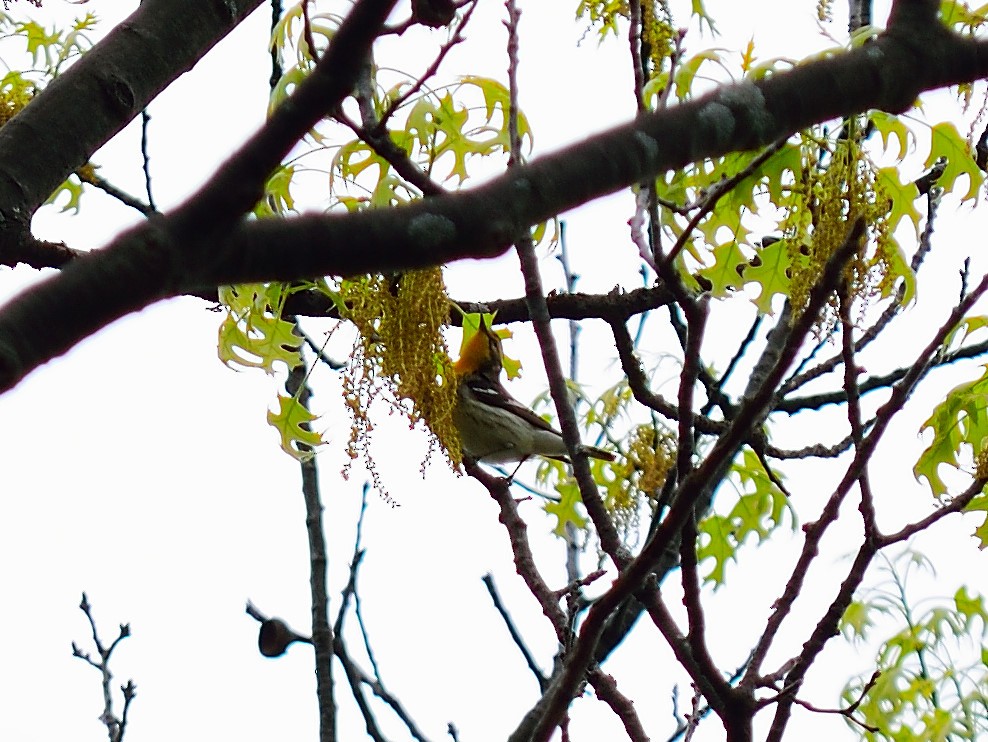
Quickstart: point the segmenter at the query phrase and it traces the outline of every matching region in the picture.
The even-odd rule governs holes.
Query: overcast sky
[[[279,450],[276,432],[264,422],[280,380],[225,368],[215,357],[220,314],[199,299],[175,299],[123,319],[32,374],[0,401],[0,486],[6,511],[0,521],[2,622],[7,641],[1,683],[0,740],[103,739],[97,672],[71,656],[71,641],[90,651],[88,624],[76,605],[87,590],[106,642],[123,621],[134,630],[114,658],[118,684],[132,678],[139,686],[127,739],[155,742],[180,738],[316,739],[316,710],[310,649],[297,645],[275,662],[255,652],[257,624],[242,612],[247,598],[306,632],[309,618],[307,549],[297,464]],[[384,680],[432,739],[442,739],[451,720],[466,740],[503,739],[537,697],[537,688],[486,597],[480,577],[489,571],[546,669],[556,647],[537,606],[515,575],[507,540],[488,494],[474,481],[454,476],[441,462],[418,474],[427,441],[399,420],[381,418],[373,441],[393,506],[371,491],[364,528],[363,608]],[[182,201],[264,118],[269,70],[265,48],[270,9],[263,7],[151,105],[151,163],[157,201],[164,210]],[[599,47],[567,10],[551,15],[556,3],[522,2],[522,104],[534,127],[536,152],[546,152],[631,116],[633,109],[624,41]],[[794,538],[782,533],[764,550],[745,550],[744,580],[710,597],[712,644],[722,667],[738,666],[764,623],[764,610],[779,594],[777,563],[791,563]],[[348,430],[334,373],[315,370],[315,403],[332,442],[319,458],[330,551],[333,611],[346,576],[365,474],[358,465],[348,481],[340,476]],[[832,44],[815,29],[812,3],[747,2],[739,15],[733,3],[707,1],[726,37],[688,36],[690,53],[708,45],[739,48],[753,37],[760,55],[799,57]],[[624,194],[566,216],[572,260],[584,292],[636,285],[637,260],[626,239],[631,200]],[[671,685],[680,683],[680,710],[688,707],[689,685],[669,667],[670,654],[652,631],[631,639],[606,667],[633,696],[647,727],[662,732],[671,712]],[[97,248],[140,216],[101,194],[88,191],[78,218],[47,208],[35,219],[36,234],[84,249]],[[467,73],[505,77],[500,3],[481,2],[465,45],[451,55],[446,76]],[[984,559],[967,537],[974,525],[956,518],[921,545],[949,560],[939,582],[917,585],[929,593],[950,594],[960,579],[985,587]],[[928,511],[929,497],[900,462],[917,451],[920,411],[902,417],[898,442],[884,448],[877,463],[890,494],[902,494],[902,519]],[[513,256],[454,266],[446,273],[454,298],[487,299],[522,294]],[[132,125],[93,158],[106,178],[137,195],[142,191],[138,129]],[[831,672],[811,674],[806,694],[826,706],[850,672],[867,671],[868,659],[834,641]],[[137,4],[116,0],[79,6],[48,0],[42,12],[20,1],[9,12],[53,21],[91,10],[104,19],[97,36]],[[550,527],[535,501],[521,506],[551,585],[563,585],[562,543],[546,535]],[[836,569],[855,541],[834,539],[803,611],[810,617],[831,599]],[[510,352],[525,363],[525,378],[511,389],[529,400],[545,387],[535,347],[528,329],[519,331]],[[573,704],[574,740],[607,739],[618,723],[590,700]],[[797,710],[792,734],[810,728],[818,739],[847,737],[842,721]],[[0,270],[0,302],[44,275],[22,266]],[[362,725],[341,682],[345,740],[362,738]],[[606,353],[604,327],[587,322],[584,358]],[[963,255],[974,217],[965,206],[954,255]],[[582,380],[594,381],[609,368],[605,359],[585,363]],[[546,287],[562,286],[557,262],[545,260]],[[956,262],[945,269],[944,285],[956,294]],[[698,738],[719,740],[722,728],[712,720]],[[941,394],[962,377],[940,374]],[[789,652],[804,638],[793,632],[782,641]],[[793,472],[813,477],[820,471],[806,464]],[[309,332],[320,333],[328,324],[308,321]],[[342,357],[346,347],[339,341],[329,351]],[[382,710],[385,728],[401,736]]]

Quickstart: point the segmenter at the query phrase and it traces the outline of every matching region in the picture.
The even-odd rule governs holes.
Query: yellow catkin
[[[846,266],[844,279],[848,296],[864,305],[878,294],[886,294],[895,278],[892,269],[895,247],[888,230],[889,199],[877,183],[874,167],[853,139],[843,139],[837,142],[827,167],[822,171],[812,162],[808,163],[801,181],[794,188],[797,197],[782,227],[786,234],[791,268],[790,299],[797,315],[805,306],[811,291],[818,282],[828,260],[843,242],[852,223],[859,218],[865,219],[869,246],[853,257]],[[818,325],[817,332],[826,332],[837,320],[835,296],[825,310]]]
[[[979,479],[988,479],[988,447],[980,449],[975,457],[975,476]]]
[[[675,437],[666,431],[658,430],[652,425],[642,425],[635,428],[630,435],[626,452],[618,461],[608,464],[613,474],[613,483],[605,489],[605,505],[612,515],[617,525],[628,533],[633,532],[637,525],[642,501],[655,501],[661,491],[670,472],[675,464],[677,447]]]
[[[0,126],[5,124],[25,107],[31,100],[33,96],[33,86],[26,84],[20,85],[6,85],[0,89]]]
[[[384,399],[391,403],[393,411],[406,417],[411,428],[422,424],[431,437],[423,468],[436,448],[445,451],[454,467],[462,460],[458,435],[452,420],[456,399],[455,378],[442,331],[451,309],[439,267],[397,274],[364,276],[343,282],[340,291],[347,317],[355,324],[360,334],[344,376],[344,392],[353,420],[348,450],[352,459],[363,453],[379,490],[380,485],[369,447],[371,427],[367,412],[374,401]]]
[[[674,47],[674,40],[677,34],[673,21],[672,14],[667,2],[663,0],[649,3],[642,3],[642,40],[648,45],[649,57],[653,70],[662,70],[663,62],[672,54]]]

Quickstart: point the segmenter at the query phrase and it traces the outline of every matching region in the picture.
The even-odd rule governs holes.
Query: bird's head
[[[503,355],[500,337],[487,325],[485,319],[481,317],[479,329],[467,339],[461,348],[460,356],[453,366],[457,375],[462,377],[471,374],[479,374],[496,380],[500,375],[503,365]]]

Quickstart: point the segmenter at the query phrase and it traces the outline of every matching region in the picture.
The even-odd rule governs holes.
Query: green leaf
[[[52,66],[53,48],[61,44],[61,33],[55,30],[49,33],[39,24],[34,21],[26,21],[16,24],[17,34],[24,37],[26,43],[27,51],[32,55],[33,65],[40,66],[40,58],[44,58],[46,67]]]
[[[988,494],[982,492],[971,501],[965,508],[965,512],[977,512],[985,514],[985,518],[980,526],[976,528],[973,534],[979,541],[979,549],[984,550],[988,545]]]
[[[470,85],[479,89],[484,97],[487,123],[491,123],[498,111],[502,114],[503,132],[507,132],[508,115],[510,108],[510,91],[505,85],[495,79],[477,76],[465,76],[461,78],[462,85]],[[532,134],[529,122],[522,112],[518,110],[517,115],[518,132],[523,141],[527,139],[532,143]]]
[[[83,183],[74,175],[63,181],[60,185],[49,197],[45,203],[51,205],[57,205],[56,202],[62,194],[68,194],[68,199],[61,207],[61,213],[71,210],[76,214],[80,213],[81,205],[81,200],[84,190]]]
[[[303,339],[294,332],[294,323],[281,319],[280,310],[283,294],[281,285],[250,284],[223,288],[220,292],[220,300],[230,309],[219,330],[218,354],[221,360],[228,365],[236,365],[262,369],[269,374],[274,374],[274,363],[281,360],[291,369],[301,363],[300,349]]]
[[[294,199],[291,194],[291,187],[296,171],[295,165],[282,165],[272,173],[265,185],[265,197],[254,210],[256,216],[261,217],[275,215],[283,215],[294,210],[295,206]]]
[[[978,315],[965,317],[952,329],[945,339],[943,345],[945,348],[953,346],[957,347],[975,333],[988,327],[988,315]]]
[[[588,18],[592,25],[599,25],[599,40],[603,41],[609,32],[618,35],[618,20],[628,17],[628,11],[627,0],[581,0],[577,8],[576,15],[577,19]]]
[[[738,542],[729,518],[716,514],[705,517],[698,526],[697,557],[699,561],[714,560],[710,572],[704,575],[704,580],[712,582],[718,586],[724,583],[726,578],[725,572],[728,561],[735,559]]]
[[[310,459],[314,454],[314,449],[325,443],[323,437],[319,434],[307,429],[316,418],[313,414],[302,405],[296,398],[278,394],[278,412],[268,411],[267,419],[270,424],[277,429],[281,437],[281,447],[288,454],[301,461]]]
[[[931,129],[931,151],[923,167],[930,168],[941,156],[946,159],[946,167],[943,174],[938,181],[938,185],[948,192],[952,192],[956,181],[962,174],[968,177],[968,190],[961,198],[962,202],[975,198],[985,177],[984,173],[978,168],[966,139],[960,135],[955,126],[949,122],[941,122]]]
[[[903,183],[900,178],[900,172],[896,167],[880,168],[875,173],[877,185],[890,200],[890,207],[888,217],[889,233],[894,232],[902,219],[907,218],[912,222],[916,237],[920,237],[922,217],[915,206],[915,201],[919,195],[918,188],[914,182]]]
[[[988,8],[982,6],[972,11],[966,3],[949,0],[942,0],[939,7],[940,18],[944,24],[958,31],[970,33],[979,29],[985,25]]]
[[[790,279],[787,273],[790,268],[791,263],[786,244],[786,240],[780,240],[758,250],[759,265],[752,266],[746,269],[744,275],[746,283],[757,283],[762,287],[758,298],[754,302],[759,311],[764,314],[772,314],[772,300],[777,295],[787,295],[790,287]]]
[[[732,472],[739,481],[742,492],[727,515],[713,514],[701,520],[698,526],[699,540],[697,555],[699,560],[713,559],[712,569],[704,578],[719,586],[724,582],[727,561],[736,559],[736,553],[743,543],[751,537],[758,543],[770,536],[773,531],[782,524],[784,513],[788,510],[795,528],[795,515],[785,496],[768,475],[757,455],[749,449],[745,449],[739,460],[732,465]]]
[[[979,379],[959,385],[949,392],[921,427],[921,431],[932,430],[933,438],[930,444],[921,454],[914,468],[916,479],[925,478],[934,496],[939,497],[947,493],[947,487],[939,473],[940,466],[945,465],[960,469],[958,457],[963,447],[969,447],[976,452],[981,450],[988,435],[988,366],[984,366],[985,371]]]
[[[916,139],[914,134],[902,121],[900,117],[881,111],[876,110],[869,112],[868,117],[870,121],[881,136],[885,150],[888,151],[890,141],[894,136],[898,147],[897,159],[901,162],[910,151],[915,148]]]
[[[692,92],[693,82],[701,67],[707,63],[714,63],[730,75],[730,71],[723,61],[723,56],[727,54],[728,50],[721,48],[710,48],[696,54],[682,61],[676,70],[675,81],[677,98],[681,101],[685,100]]]
[[[902,279],[903,294],[902,299],[903,305],[911,303],[915,297],[916,291],[916,274],[898,242],[894,241],[886,255],[889,262],[889,271],[891,276],[897,276]],[[893,280],[888,287],[883,289],[882,295],[884,299],[892,293],[892,287],[896,285]]]
[[[842,617],[840,630],[851,637],[866,640],[869,630],[876,624],[872,618],[873,606],[860,601],[852,601]]]
[[[691,0],[691,14],[698,18],[701,29],[705,22],[710,33],[714,35],[718,34],[713,17],[707,12],[704,4],[704,0]]]
[[[958,614],[964,617],[964,623],[963,630],[967,633],[975,619],[979,619],[982,625],[983,632],[988,618],[983,597],[969,594],[967,586],[963,586],[957,590],[954,596],[955,608]]]
[[[571,523],[578,529],[585,529],[588,521],[578,512],[577,507],[582,502],[575,480],[567,479],[557,483],[555,488],[560,497],[559,502],[547,502],[544,509],[547,514],[556,518],[557,524],[553,530],[554,535],[561,537],[566,536],[566,523]]]
[[[748,266],[749,261],[736,241],[730,241],[713,249],[714,266],[702,269],[697,273],[708,280],[712,285],[710,292],[713,297],[724,297],[730,290],[739,288],[743,283],[742,276],[739,270]]]

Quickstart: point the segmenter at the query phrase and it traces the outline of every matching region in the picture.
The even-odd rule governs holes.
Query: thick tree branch
[[[324,85],[352,80],[361,56],[351,44],[345,54],[333,52],[349,34],[339,34],[313,76],[263,130],[213,180],[234,189],[220,200],[217,189],[205,189],[177,213],[122,235],[100,254],[71,264],[58,276],[33,288],[0,311],[0,390],[9,388],[31,370],[111,321],[165,297],[227,283],[262,280],[290,280],[321,275],[352,275],[366,272],[421,267],[468,257],[489,257],[505,251],[519,231],[596,198],[705,157],[764,146],[812,124],[872,108],[903,112],[922,91],[988,75],[988,43],[962,38],[927,20],[930,1],[898,2],[887,32],[860,48],[751,83],[729,85],[696,100],[646,116],[512,171],[474,190],[428,200],[404,208],[339,215],[244,221],[232,229],[226,220],[232,202],[241,205],[257,192],[264,174],[300,124],[312,125],[312,96],[318,97],[321,115],[334,99]],[[261,153],[251,169],[239,168]],[[365,44],[373,35],[364,23]],[[106,284],[122,287],[120,291],[105,291]]]
[[[272,114],[264,126],[216,172],[206,185],[169,216],[152,219],[117,238],[108,249],[75,261],[68,269],[12,300],[1,313],[11,322],[6,327],[0,318],[0,378],[11,383],[0,385],[6,389],[30,369],[68,349],[75,342],[121,316],[162,298],[222,284],[196,277],[208,275],[233,256],[221,246],[235,224],[261,197],[265,180],[297,141],[350,93],[373,42],[397,0],[359,0],[341,25],[324,57],[296,92]],[[48,296],[38,306],[36,298]]]
[[[5,243],[12,224],[27,224],[34,212],[67,176],[86,163],[93,154],[144,109],[164,88],[197,63],[202,56],[261,4],[261,0],[189,3],[184,0],[145,0],[137,10],[44,90],[27,107],[0,129],[0,252],[0,263],[9,264]]]

